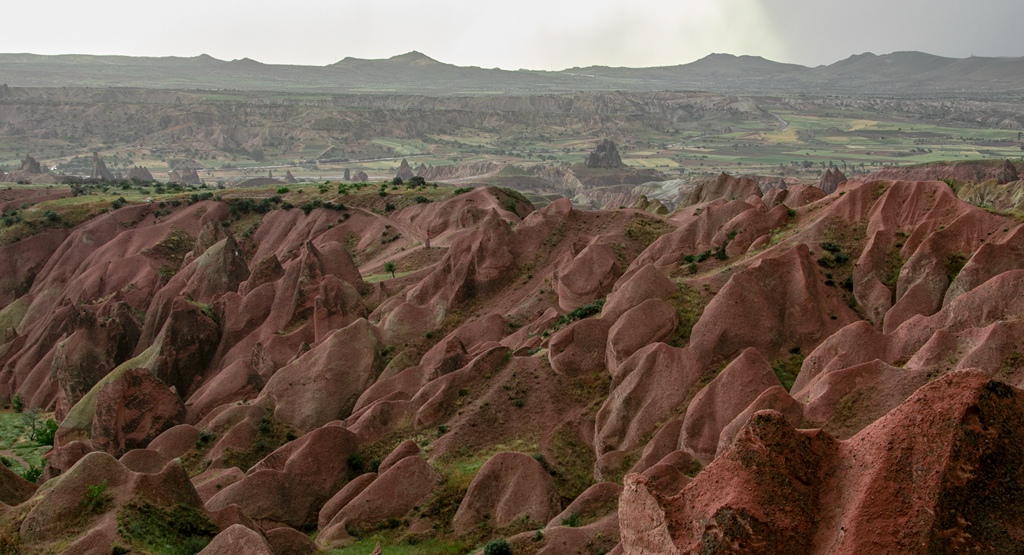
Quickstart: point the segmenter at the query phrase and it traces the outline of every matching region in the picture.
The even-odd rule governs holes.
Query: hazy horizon
[[[1024,17],[1024,3],[1014,0],[987,0],[971,3],[865,0],[854,7],[812,0],[638,0],[628,3],[618,0],[544,2],[524,0],[513,9],[457,0],[442,0],[428,4],[402,0],[383,6],[346,1],[300,0],[285,5],[267,0],[208,2],[182,0],[173,4],[140,5],[122,0],[100,0],[86,4],[66,5],[64,1],[45,0],[31,5],[16,5],[8,8],[6,21],[39,21],[37,13],[49,14],[40,26],[11,24],[0,38],[0,51],[12,53],[195,57],[203,53],[222,60],[249,58],[268,64],[326,66],[344,58],[383,59],[415,50],[447,64],[488,68],[556,70],[592,66],[651,67],[687,64],[713,53],[760,56],[770,60],[812,67],[834,63],[855,54],[917,51],[954,58],[1024,56],[1024,37],[1015,27]]]

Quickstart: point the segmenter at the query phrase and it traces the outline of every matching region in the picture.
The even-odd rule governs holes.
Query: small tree
[[[383,267],[385,272],[391,273],[393,279],[395,277],[396,267],[395,263],[391,261],[385,262]]]
[[[504,539],[495,539],[497,540],[492,540],[487,543],[483,551],[484,555],[512,555],[511,545]]]

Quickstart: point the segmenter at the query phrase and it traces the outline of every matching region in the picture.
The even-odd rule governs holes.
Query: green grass
[[[473,552],[475,547],[456,540],[427,539],[413,543],[391,540],[382,534],[360,539],[355,543],[345,547],[328,551],[327,555],[369,555],[373,550],[377,541],[381,542],[384,554],[393,555],[461,555]]]
[[[669,298],[669,302],[676,308],[678,323],[673,337],[669,344],[678,347],[683,347],[687,344],[693,327],[700,318],[707,303],[702,294],[695,288],[685,283],[678,283],[676,292]]]
[[[368,283],[374,283],[386,280],[395,279],[414,273],[414,271],[408,271],[404,272],[396,272],[393,279],[391,273],[371,274],[363,276],[363,280]]]
[[[118,535],[126,539],[134,550],[155,555],[194,555],[203,549],[217,533],[217,527],[213,524],[202,510],[181,504],[170,507],[161,507],[141,500],[122,507],[117,516]]]
[[[31,467],[42,468],[45,463],[44,454],[50,450],[51,445],[44,445],[30,439],[30,427],[26,421],[24,413],[17,413],[3,409],[0,413],[0,451],[10,452],[2,455],[10,461],[12,470],[24,477]],[[44,413],[37,413],[37,430],[41,430],[46,419],[52,418],[52,414]],[[19,457],[29,464],[28,468],[10,456],[12,454]]]
[[[774,373],[786,390],[790,391],[800,371],[805,357],[798,352],[789,354],[789,355],[772,361],[770,364]]]

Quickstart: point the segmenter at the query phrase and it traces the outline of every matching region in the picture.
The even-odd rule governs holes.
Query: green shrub
[[[561,523],[564,526],[575,528],[581,526],[581,517],[578,512],[573,512],[566,518],[562,519]]]
[[[22,478],[30,482],[36,482],[42,474],[43,468],[39,466],[35,465],[31,465],[22,472]]]
[[[82,500],[82,508],[85,513],[100,513],[108,500],[107,489],[108,485],[107,480],[103,480],[101,483],[87,486],[85,495]]]
[[[557,330],[571,323],[600,313],[606,300],[602,298],[582,306],[564,315],[559,316],[556,320],[553,326],[553,330]]]
[[[484,555],[512,555],[511,545],[504,539],[496,539],[488,542],[485,546],[483,552]]]
[[[40,430],[37,430],[35,440],[41,445],[53,445],[55,434],[58,428],[57,422],[53,419],[47,419]]]

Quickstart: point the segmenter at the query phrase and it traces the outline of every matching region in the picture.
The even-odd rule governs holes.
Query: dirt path
[[[780,126],[775,132],[781,132],[788,128],[789,122],[785,121],[780,115],[770,112],[766,112],[775,118],[779,122]]]

